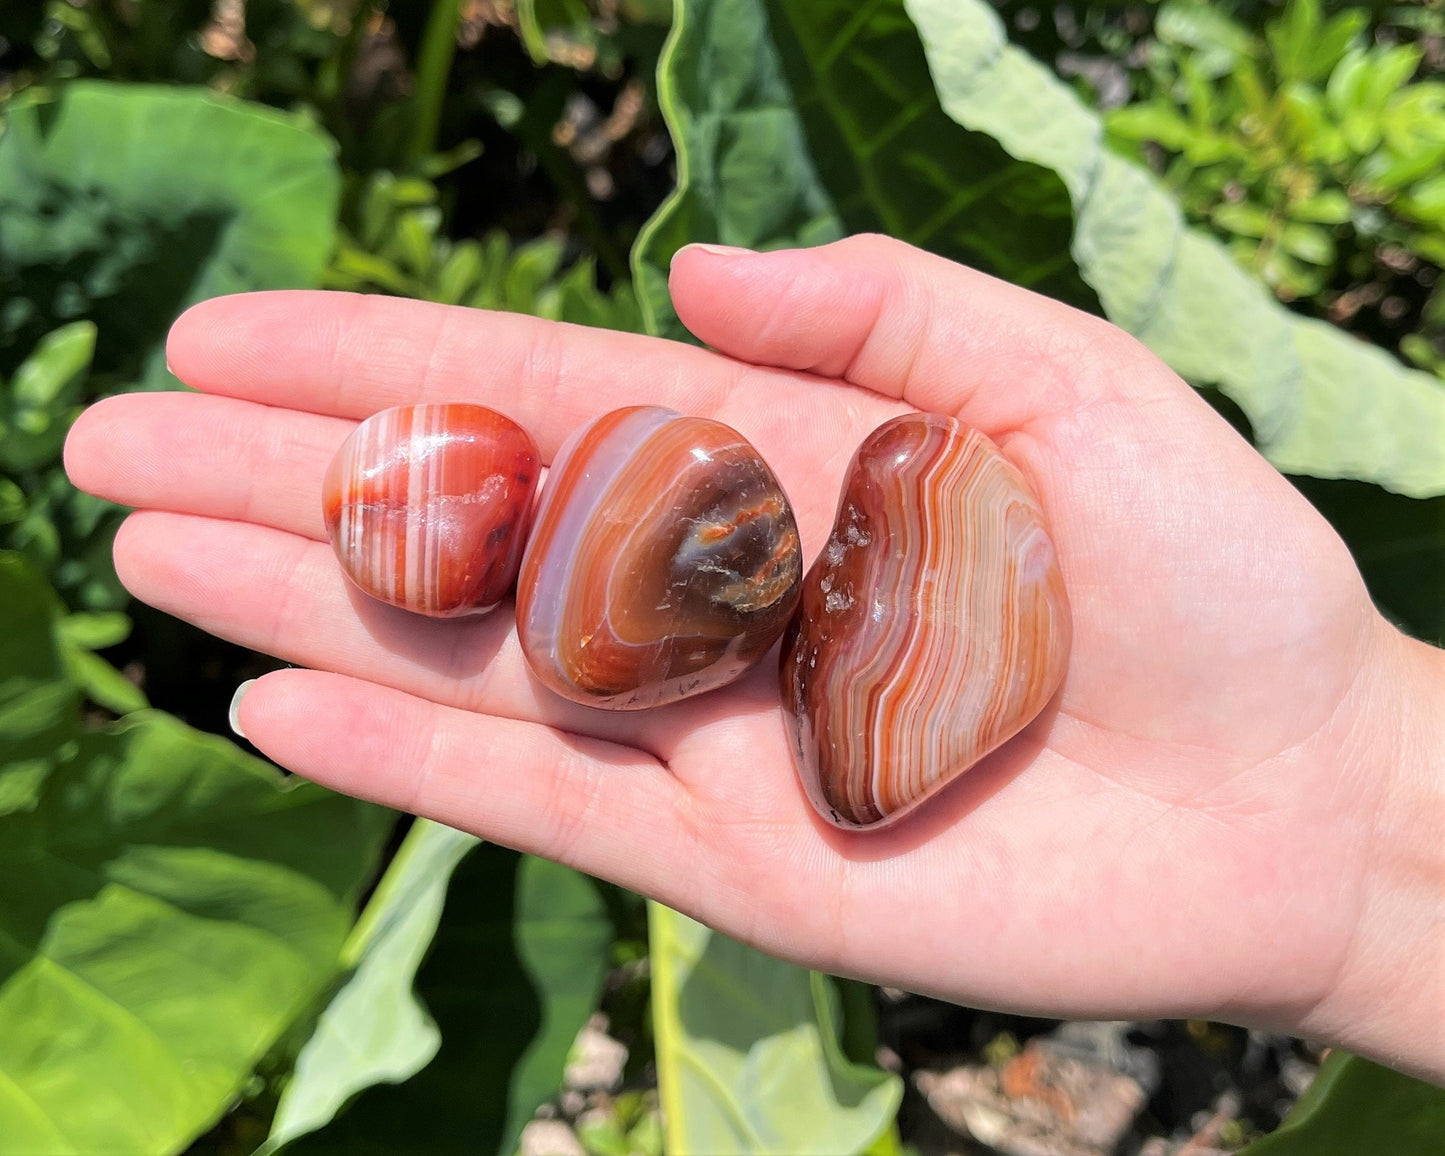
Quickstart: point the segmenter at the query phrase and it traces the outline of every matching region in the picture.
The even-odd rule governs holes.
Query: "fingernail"
[[[732,258],[754,254],[754,250],[743,247],[706,243],[692,243],[683,247],[679,253],[691,250],[703,252],[715,257]]]
[[[239,723],[239,709],[243,698],[247,691],[257,680],[251,679],[241,683],[236,690],[229,706],[228,717],[229,724],[234,733],[244,739],[246,736]]]

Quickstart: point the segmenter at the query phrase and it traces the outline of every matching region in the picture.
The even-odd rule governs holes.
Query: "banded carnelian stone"
[[[380,600],[426,616],[444,617],[486,613],[504,599],[515,580],[527,534],[540,467],[539,451],[531,436],[515,422],[486,407],[467,404],[427,404],[387,409],[363,421],[346,440],[329,467],[323,486],[323,513],[328,533],[344,572],[361,591]]]
[[[782,633],[797,601],[802,569],[799,537],[790,504],[773,472],[741,434],[722,424],[658,407],[634,407],[605,414],[577,433],[552,465],[518,581],[517,630],[524,653],[536,676],[554,692],[579,703],[622,710],[654,707],[733,682],[766,654]]]
[[[909,812],[1024,728],[1049,702],[1065,674],[1071,640],[1071,617],[1063,580],[1040,505],[1020,474],[983,435],[948,417],[916,413],[891,420],[869,435],[852,459],[829,540],[804,580],[800,611],[782,646],[782,700],[803,787],[818,812],[832,824],[851,829],[882,827]]]

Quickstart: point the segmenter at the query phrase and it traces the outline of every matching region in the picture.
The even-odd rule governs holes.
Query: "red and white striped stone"
[[[1020,475],[985,436],[949,418],[918,413],[891,420],[867,438],[850,464],[831,537],[804,580],[800,610],[784,641],[781,663],[782,694],[800,776],[811,801],[824,818],[843,828],[880,827],[905,814],[1024,728],[1045,707],[1064,677],[1071,640],[1071,617],[1060,571],[1039,504]]]
[[[366,419],[354,430],[331,463],[322,488],[325,525],[343,570],[355,585],[369,596],[420,614],[439,617],[486,613],[504,599],[516,577],[526,539],[540,466],[538,448],[529,434],[506,416],[481,406],[462,404],[432,404],[392,408]]]

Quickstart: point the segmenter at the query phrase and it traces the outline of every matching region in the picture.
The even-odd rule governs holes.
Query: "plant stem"
[[[436,150],[440,119],[456,43],[456,34],[460,13],[460,0],[434,0],[424,33],[419,56],[414,101],[414,120],[404,159],[413,165]]]

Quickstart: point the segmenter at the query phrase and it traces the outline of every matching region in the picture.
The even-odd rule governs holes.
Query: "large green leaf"
[[[823,1154],[865,1152],[888,1131],[902,1097],[899,1077],[849,1062],[838,1045],[838,995],[829,978],[767,957],[658,904],[650,904],[650,921],[654,1031],[668,1153],[675,1156],[805,1152]]]
[[[712,241],[763,248],[819,243],[849,232],[879,230],[1082,305],[1094,302],[1067,255],[1071,221],[1068,194],[1054,172],[1008,155],[991,137],[963,130],[945,115],[931,87],[921,43],[899,2],[858,4],[851,0],[689,0],[678,4],[670,39],[659,66],[659,100],[678,152],[678,188],[649,224],[634,250],[635,277],[649,329],[675,337],[686,336],[666,302],[665,272],[672,253],[689,241]]]
[[[1416,497],[1445,492],[1445,387],[1323,323],[1291,315],[1210,237],[1185,227],[1173,199],[1147,171],[1104,150],[1099,119],[1042,65],[1008,45],[998,18],[983,0],[881,0],[861,6],[840,0],[683,0],[659,73],[659,98],[678,151],[679,187],[646,228],[634,252],[636,280],[649,329],[674,337],[685,336],[667,302],[665,272],[671,253],[689,241],[717,241],[763,248],[815,243],[861,229],[877,229],[1082,305],[1096,302],[1075,280],[1081,274],[1107,315],[1149,345],[1191,382],[1218,387],[1246,412],[1262,451],[1285,472],[1364,479]]]
[[[115,730],[82,732],[72,651],[113,642],[129,627],[120,615],[62,617],[59,602],[33,569],[13,554],[0,554],[0,1153],[177,1151],[222,1113],[263,1053],[335,972],[337,953],[351,923],[356,893],[372,872],[391,816],[383,811],[282,777],[224,740],[201,734],[160,713],[140,712]]]
[[[287,1153],[426,1154],[512,1152],[522,1128],[540,1104],[557,1093],[571,1042],[597,1005],[613,931],[602,900],[591,880],[568,868],[472,840],[434,828],[410,839],[378,897],[380,907],[364,916],[362,935],[367,941],[354,981],[365,985],[353,1000],[344,988],[325,1031],[333,1035],[296,1075],[312,1088],[286,1097],[310,1099],[309,1127],[347,1091],[371,1082],[329,1125],[286,1144]],[[397,936],[426,936],[428,919],[411,922],[402,907],[413,900],[433,910],[438,894],[426,885],[425,872],[440,872],[460,852],[426,962],[414,972],[419,945],[394,939],[387,925],[395,918]],[[429,1034],[417,1000],[429,1013],[441,1043],[428,1064],[423,1056]],[[405,1063],[394,1064],[382,1049],[398,1046]],[[348,1057],[345,1039],[359,1045]],[[404,1079],[402,1083],[375,1083],[381,1078]],[[384,957],[368,970],[377,952]]]
[[[279,1103],[264,1152],[275,1151],[288,1141],[325,1126],[353,1095],[377,1083],[398,1083],[413,1076],[434,1058],[442,1040],[434,1021],[418,1001],[411,985],[435,934],[454,868],[478,844],[474,836],[425,820],[416,820],[376,889],[342,953],[342,964],[351,974],[326,1008],[299,1056]]]
[[[6,109],[0,153],[0,370],[5,372],[45,334],[61,322],[87,316],[100,328],[94,369],[122,383],[136,381],[151,387],[174,384],[164,368],[162,344],[168,326],[185,306],[200,299],[241,290],[313,285],[331,245],[339,183],[332,142],[302,119],[200,90],[85,81],[63,86],[51,102],[29,93]]]
[[[631,253],[634,279],[647,331],[678,339],[689,338],[671,306],[666,284],[667,270],[672,254],[691,241],[712,241],[758,248],[818,244],[842,237],[845,228],[816,170],[763,11],[763,0],[679,0],[658,68],[658,100],[676,149],[677,186],[639,235]]]
[[[1415,497],[1445,493],[1445,388],[1431,375],[1407,369],[1389,356],[1326,324],[1298,317],[1282,307],[1209,236],[1185,226],[1172,197],[1150,173],[1104,149],[1100,119],[1045,67],[1009,45],[1000,20],[984,0],[905,0],[917,25],[944,108],[959,124],[997,139],[1011,154],[1055,170],[1067,186],[1077,215],[1073,256],[1111,319],[1136,335],[1194,384],[1216,386],[1247,414],[1260,449],[1284,472],[1366,480]]]
[[[143,712],[114,730],[82,735],[69,753],[58,753],[32,807],[0,817],[0,1153],[162,1152],[180,1149],[222,1113],[271,1044],[332,976],[358,890],[374,866],[388,813],[306,784],[283,782],[275,770],[223,740],[196,732],[164,714]]]
[[[1419,1081],[1348,1053],[1336,1051],[1327,1058],[1318,1075],[1278,1130],[1248,1147],[1244,1156],[1361,1156],[1366,1153],[1393,1156],[1438,1156],[1445,1144],[1445,1090]]]

